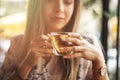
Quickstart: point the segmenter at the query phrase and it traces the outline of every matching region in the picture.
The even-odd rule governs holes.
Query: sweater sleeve
[[[15,58],[16,60],[15,55],[16,48],[19,48],[17,47],[19,42],[20,45],[20,38],[22,37],[18,36],[17,37],[11,38],[11,43],[9,48],[7,52],[6,54],[5,52],[5,59],[1,67],[0,68],[0,80],[6,80],[10,78],[8,77],[11,77],[15,72],[16,67],[15,62]]]

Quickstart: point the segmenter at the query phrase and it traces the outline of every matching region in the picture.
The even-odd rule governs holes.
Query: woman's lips
[[[62,17],[54,17],[53,20],[57,22],[63,22],[64,20],[64,18]]]

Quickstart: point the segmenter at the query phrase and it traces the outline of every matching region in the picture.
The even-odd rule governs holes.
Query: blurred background
[[[83,32],[90,33],[96,36],[101,42],[105,51],[105,54],[104,54],[106,61],[108,71],[110,79],[111,80],[120,80],[120,58],[119,60],[120,54],[120,33],[119,22],[120,24],[118,13],[119,15],[119,0],[81,0],[81,13],[80,11],[81,16],[78,29],[77,28],[77,32]],[[25,27],[26,23],[26,13],[27,7],[29,0],[0,0],[0,67],[5,57],[5,53],[8,49],[10,45],[10,38],[16,35],[20,34],[24,34]]]

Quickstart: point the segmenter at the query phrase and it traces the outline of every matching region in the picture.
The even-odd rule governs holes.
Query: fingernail
[[[64,41],[67,39],[65,38],[60,38]]]

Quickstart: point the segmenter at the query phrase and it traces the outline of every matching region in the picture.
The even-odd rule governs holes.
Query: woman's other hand
[[[66,42],[71,42],[75,44],[75,46],[72,46],[68,48],[64,48],[64,50],[73,50],[73,54],[63,56],[65,57],[63,58],[69,58],[67,59],[72,58],[78,58],[76,57],[84,58],[88,60],[90,60],[94,62],[97,62],[99,60],[103,60],[104,62],[103,58],[104,57],[99,54],[101,54],[101,50],[96,46],[92,44],[85,39],[78,33],[70,33],[68,38],[63,38],[62,40]]]
[[[30,44],[29,49],[29,53],[24,63],[30,66],[35,66],[38,62],[40,57],[44,57],[46,60],[48,57],[52,56],[52,47],[49,37],[46,35],[40,35],[42,36],[38,36],[31,41]],[[47,58],[45,58],[46,56]]]
[[[28,55],[27,54],[26,58],[23,63],[18,69],[18,73],[21,77],[21,78],[25,79],[28,75],[32,68],[36,66],[38,63],[40,58],[42,57],[47,60],[45,61],[48,61],[51,57],[52,53],[53,55],[52,50],[52,46],[50,41],[49,36],[45,35],[40,35],[42,36],[38,36],[31,41],[29,46]]]

